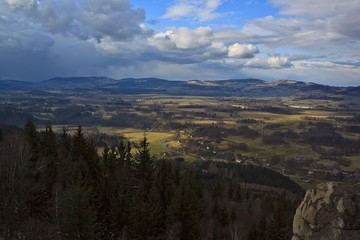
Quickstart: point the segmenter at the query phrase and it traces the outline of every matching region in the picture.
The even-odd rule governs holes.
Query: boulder
[[[302,202],[297,209],[294,217],[293,226],[293,235],[292,240],[347,240],[360,239],[360,185],[356,184],[336,183],[331,182],[319,184],[315,189],[308,190]]]

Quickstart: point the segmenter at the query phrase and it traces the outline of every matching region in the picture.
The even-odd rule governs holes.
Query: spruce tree
[[[97,185],[99,181],[100,174],[100,170],[99,159],[96,149],[93,142],[89,143],[87,139],[84,136],[81,125],[79,126],[73,138],[72,151],[72,156],[73,162],[79,163],[79,165],[86,166],[87,172],[82,175],[87,178],[85,181],[88,186],[93,186],[97,190]]]
[[[93,196],[91,190],[87,187],[82,185],[81,182],[74,182],[68,189],[66,193],[65,201],[62,205],[62,213],[61,230],[63,234],[63,239],[73,239],[90,240],[97,239],[96,231],[97,227],[96,218],[96,212],[90,200]]]
[[[118,159],[120,165],[123,166],[125,165],[126,153],[126,147],[123,141],[124,140],[121,140],[118,145],[117,147],[118,151],[119,154]]]
[[[103,151],[102,156],[103,165],[107,165],[106,164],[109,158],[109,153],[110,149],[108,144],[106,143]]]
[[[130,206],[131,210],[129,217],[129,232],[133,239],[145,240],[158,239],[162,233],[161,228],[161,208],[159,200],[159,194],[157,190],[153,188],[148,191],[144,189],[144,185],[140,185],[136,192],[133,196],[132,201]],[[144,193],[147,193],[146,197],[144,197]]]
[[[197,187],[197,181],[191,176],[185,176],[181,178],[180,184],[175,195],[172,199],[172,203],[168,210],[169,218],[172,224],[180,223],[179,236],[178,236],[180,240],[194,240],[199,239],[199,205],[200,203],[197,192],[199,190]]]
[[[43,152],[45,159],[45,168],[46,166],[48,180],[54,182],[57,174],[56,165],[56,161],[58,153],[57,150],[56,135],[52,129],[52,128],[51,124],[46,124],[46,129],[44,134],[42,143],[44,151]]]
[[[287,224],[287,216],[286,216],[284,211],[281,206],[276,206],[267,228],[267,239],[276,240],[284,240],[289,239],[288,233],[289,231]]]
[[[72,157],[73,161],[78,161],[81,159],[87,158],[86,157],[87,155],[89,150],[88,147],[88,143],[83,133],[82,128],[81,126],[78,126],[77,130],[73,137],[72,150]]]
[[[25,124],[24,129],[25,137],[26,139],[30,144],[33,154],[32,160],[34,161],[37,159],[38,155],[38,151],[39,151],[38,147],[39,141],[38,134],[36,128],[36,127],[33,122],[29,119],[28,119]]]
[[[54,132],[50,123],[49,122],[46,126],[44,135],[43,140],[44,153],[46,157],[48,157],[54,159],[57,157],[57,150],[56,135]]]
[[[164,160],[162,160],[159,167],[158,171],[156,173],[155,179],[154,181],[155,187],[159,195],[160,218],[160,223],[161,231],[165,232],[167,220],[167,210],[170,205],[172,197],[174,196],[174,185],[172,177],[172,169],[171,164]]]
[[[153,170],[154,172],[153,160],[151,156],[150,155],[150,149],[148,146],[149,144],[146,137],[144,137],[142,141],[140,143],[140,147],[135,157],[135,163],[136,161],[135,170],[135,176],[137,181],[139,185],[143,185],[145,193],[148,193],[152,186],[153,178]]]
[[[70,136],[66,127],[64,125],[63,127],[60,136],[60,141],[59,145],[62,152],[64,156],[68,156],[70,153],[71,152],[72,140]]]

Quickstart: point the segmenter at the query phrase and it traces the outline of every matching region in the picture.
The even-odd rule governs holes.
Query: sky
[[[31,81],[38,81],[60,76],[64,77],[83,76],[104,76],[118,79],[130,77],[155,77],[173,80],[207,80],[257,78],[270,81],[288,79],[338,86],[360,86],[360,0],[180,0],[0,0],[0,79],[11,79]]]

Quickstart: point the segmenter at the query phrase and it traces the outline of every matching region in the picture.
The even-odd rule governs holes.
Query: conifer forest
[[[256,166],[238,165],[228,162],[216,162],[206,161],[189,163],[180,159],[161,159],[152,155],[146,135],[138,144],[121,139],[113,144],[106,144],[101,153],[95,146],[93,140],[85,136],[81,125],[72,134],[65,128],[55,132],[49,123],[44,130],[38,130],[32,121],[28,119],[23,128],[5,128],[0,132],[0,239],[56,239],[60,240],[71,239],[170,239],[188,240],[195,239],[287,239],[291,238],[292,220],[295,210],[303,196],[303,190],[288,178],[271,170]]]

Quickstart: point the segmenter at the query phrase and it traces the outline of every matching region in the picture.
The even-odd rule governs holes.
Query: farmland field
[[[38,100],[46,98],[22,93],[18,95],[4,95],[0,98],[3,111],[11,104],[13,109],[22,109],[13,111],[15,121],[11,120],[11,114],[2,121],[11,121],[21,125],[21,120],[31,115],[37,122],[41,130],[48,121],[52,123],[55,130],[60,131],[65,126],[71,134],[81,124],[88,137],[97,139],[99,151],[107,144],[116,144],[121,138],[137,143],[144,137],[148,139],[152,154],[159,158],[166,157],[182,159],[186,161],[204,160],[225,161],[238,161],[242,164],[262,165],[278,171],[285,169],[294,176],[306,177],[317,181],[327,178],[336,180],[337,176],[331,176],[331,170],[334,166],[353,173],[360,171],[360,154],[359,150],[360,136],[359,126],[360,98],[354,96],[340,100],[312,100],[293,97],[215,97],[193,96],[173,96],[157,94],[115,95],[97,93],[96,97],[85,93],[74,96],[73,94],[54,96],[43,101]],[[310,176],[306,173],[312,169],[317,169],[321,171]],[[136,144],[132,150],[136,154]]]

